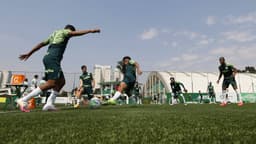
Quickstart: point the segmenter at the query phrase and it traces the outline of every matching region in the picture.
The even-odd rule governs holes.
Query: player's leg
[[[240,93],[239,94],[237,84],[235,80],[233,80],[231,84],[236,94],[237,98],[237,102],[238,106],[242,106],[243,104],[243,103]]]
[[[48,80],[46,83],[38,87],[31,92],[27,95],[17,100],[17,102],[19,106],[21,111],[25,112],[29,112],[29,110],[27,108],[27,104],[30,99],[38,95],[43,91],[46,91],[50,89],[55,87],[55,80]]]
[[[87,97],[85,98],[84,96],[84,102],[83,100],[84,105],[88,105],[89,101],[94,97],[93,93],[93,89],[91,87],[87,87],[89,88],[86,88],[86,93]]]
[[[84,88],[79,88],[76,93],[75,98],[76,96],[76,105],[75,103],[74,108],[78,108],[80,105],[81,98],[82,94],[86,91],[85,90]]]
[[[182,98],[184,105],[187,105],[185,98],[183,94],[184,93],[180,93],[180,97]]]
[[[65,83],[65,79],[64,75],[62,71],[60,71],[58,77],[59,75],[59,78],[55,80],[50,80],[48,81],[52,81],[56,82],[54,84],[54,88],[53,86],[52,91],[50,95],[46,104],[44,105],[43,110],[46,111],[56,110],[55,106],[54,105],[56,98],[59,94],[60,90],[64,87]]]
[[[222,100],[220,106],[226,106],[227,102],[227,98],[228,94],[227,88],[229,87],[230,81],[224,79],[223,81],[222,88]]]
[[[209,101],[210,103],[208,104],[212,104],[213,103],[212,94],[211,93],[207,94],[209,95]]]
[[[178,102],[178,94],[175,92],[173,92],[172,95],[171,105],[177,104]]]
[[[108,101],[109,104],[115,104],[117,99],[121,96],[122,92],[126,89],[127,85],[124,81],[120,83],[120,85],[118,89],[115,93],[113,97],[109,99],[111,100]]]

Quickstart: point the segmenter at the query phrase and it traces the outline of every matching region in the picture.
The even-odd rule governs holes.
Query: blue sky
[[[73,24],[79,29],[102,28],[102,34],[92,34],[82,37],[71,39],[67,49],[62,63],[64,71],[69,72],[79,72],[81,64],[87,64],[91,70],[94,64],[109,65],[115,66],[116,62],[124,56],[129,55],[140,63],[143,70],[149,71],[154,70],[193,71],[217,71],[218,61],[218,56],[225,56],[227,61],[235,65],[240,68],[250,65],[256,66],[254,61],[256,54],[256,17],[255,0],[214,0],[210,1],[202,0],[162,0],[158,1],[154,0],[105,0],[46,0],[42,1],[36,0],[2,0],[0,7],[0,15],[1,19],[0,28],[0,36],[1,46],[0,61],[1,59],[0,69],[15,70],[38,71],[43,71],[42,58],[46,51],[47,47],[34,54],[27,62],[21,62],[17,59],[19,54],[29,51],[34,45],[48,37],[54,30],[63,28],[67,24]]]

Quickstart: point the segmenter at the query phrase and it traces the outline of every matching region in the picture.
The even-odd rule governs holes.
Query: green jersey
[[[224,79],[226,79],[233,78],[233,74],[234,70],[235,69],[233,65],[225,64],[224,65],[220,65],[219,68],[220,73],[224,75]]]
[[[92,83],[93,79],[92,73],[91,73],[85,72],[87,73],[83,73],[80,77],[80,80],[84,81],[83,82],[83,87],[92,87]]]
[[[213,85],[209,85],[208,88],[208,92],[210,93],[214,93],[214,89]]]
[[[184,89],[184,87],[183,83],[179,82],[171,82],[170,85],[173,93],[181,92],[182,91],[181,87],[183,87]]]
[[[63,57],[63,55],[65,51],[68,41],[70,37],[69,36],[69,32],[71,32],[71,30],[67,29],[61,29],[63,30],[58,30],[52,33],[49,38],[44,41],[43,43],[45,44],[49,44],[49,47],[46,55],[52,56],[53,57],[57,59],[55,60],[61,61]]]
[[[124,66],[124,71],[123,72],[125,77],[135,78],[136,80],[136,70],[135,61],[134,60],[130,60],[128,64]]]

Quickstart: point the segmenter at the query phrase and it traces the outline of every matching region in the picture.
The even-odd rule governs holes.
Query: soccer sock
[[[237,102],[241,102],[242,101],[241,96],[237,90],[235,90],[237,97]]]
[[[117,100],[121,95],[121,92],[117,91],[113,97],[114,98],[110,98],[113,100]]]
[[[226,90],[223,90],[222,94],[223,98],[222,102],[226,103],[227,101],[227,96],[226,98],[227,92]]]
[[[181,96],[185,105],[186,102],[185,99],[182,93]]]
[[[59,95],[59,92],[55,91],[52,91],[47,101],[48,106],[49,105],[52,105],[55,101],[57,95]]]
[[[77,104],[80,104],[80,98],[77,98]]]
[[[42,91],[39,87],[35,89],[27,95],[20,99],[23,100],[21,101],[27,102],[32,98],[38,95],[39,95]]]

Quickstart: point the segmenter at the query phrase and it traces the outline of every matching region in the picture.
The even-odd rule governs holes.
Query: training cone
[[[31,109],[29,110],[34,109],[36,108],[36,103],[35,98],[31,98],[33,99],[29,100],[28,105],[28,109]]]

